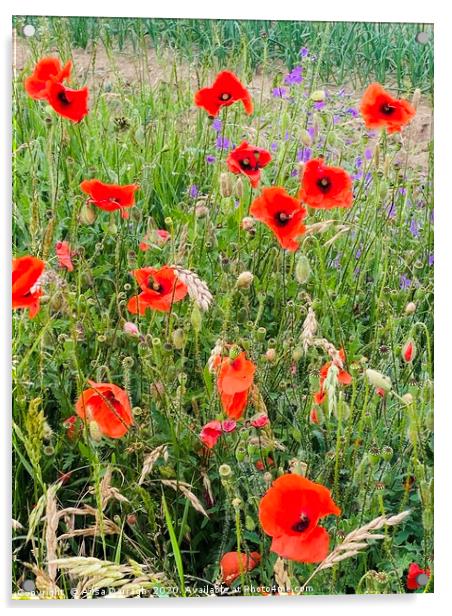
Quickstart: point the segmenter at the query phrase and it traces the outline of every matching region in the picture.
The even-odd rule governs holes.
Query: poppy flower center
[[[394,106],[389,104],[390,103],[385,103],[381,106],[380,111],[385,115],[390,115],[395,111],[395,107]]]
[[[325,177],[321,177],[317,182],[317,185],[322,192],[324,193],[328,192],[331,186],[331,182],[329,178]]]
[[[240,159],[240,164],[241,168],[245,171],[256,171],[259,169],[259,165],[257,163],[254,167],[251,163],[250,159],[246,158],[245,158],[241,160]]]
[[[279,225],[284,226],[288,224],[291,219],[291,215],[288,214],[284,212],[278,212],[275,217]]]
[[[151,278],[150,278],[148,282],[148,287],[153,290],[157,292],[161,292],[163,289],[162,285],[156,281]]]
[[[221,94],[219,98],[223,101],[227,101],[231,99],[232,97],[233,96],[229,93],[224,92],[224,93]]]
[[[297,522],[292,526],[292,530],[296,532],[303,532],[306,530],[310,523],[308,516],[303,513],[302,513],[300,517],[300,520]]]
[[[62,91],[58,93],[57,97],[60,102],[64,105],[69,105],[70,103],[70,102],[67,97],[65,92],[63,91]]]

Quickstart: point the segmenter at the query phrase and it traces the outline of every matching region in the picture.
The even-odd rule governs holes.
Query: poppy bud
[[[271,484],[273,480],[272,475],[269,471],[265,472],[263,476],[264,482],[268,485],[270,485]]]
[[[276,349],[272,348],[268,348],[265,354],[265,358],[268,362],[273,363],[276,359],[277,356]]]
[[[303,356],[303,350],[301,347],[297,347],[293,350],[292,354],[292,358],[294,362],[296,362],[300,361]]]
[[[251,272],[247,271],[246,271],[244,272],[243,272],[238,276],[236,284],[238,288],[245,289],[249,289],[253,281],[254,276]]]
[[[305,284],[308,280],[311,274],[311,269],[310,264],[308,259],[305,255],[301,255],[298,259],[296,264],[295,271],[295,278],[299,284]]]
[[[254,520],[250,515],[246,515],[245,520],[245,526],[247,530],[251,532],[255,530],[256,526],[256,524]]]
[[[365,373],[368,380],[370,384],[377,388],[380,388],[387,392],[392,389],[392,383],[390,378],[373,369],[366,369]]]
[[[240,355],[241,351],[240,347],[237,345],[232,345],[229,352],[229,358],[232,360],[234,360]]]
[[[91,225],[95,222],[96,218],[96,212],[90,205],[86,204],[81,208],[80,212],[79,219],[81,223],[87,225]]]
[[[402,396],[402,400],[407,407],[413,403],[413,397],[411,393],[407,393]]]
[[[138,336],[139,332],[138,328],[134,323],[130,322],[125,322],[123,328],[124,332],[132,336]]]
[[[243,182],[241,177],[238,177],[235,186],[235,194],[239,199],[242,198],[243,194]]]
[[[257,340],[262,341],[264,341],[267,333],[266,328],[262,327],[259,327],[256,332],[256,336]]]
[[[433,527],[433,513],[431,509],[424,509],[422,517],[423,523],[423,525],[426,530],[431,530]]]
[[[242,500],[239,498],[237,497],[232,500],[232,505],[234,508],[234,509],[238,510],[240,509],[242,505]]]
[[[326,96],[326,94],[324,90],[317,90],[313,92],[312,91],[310,98],[315,102],[321,102],[325,100]]]
[[[377,143],[374,150],[375,164],[377,168],[379,167],[380,163],[380,145],[377,141]]]
[[[407,341],[402,349],[402,356],[403,360],[407,363],[411,363],[413,360],[416,354],[416,349],[414,341],[410,340],[408,341]]]
[[[327,143],[330,145],[334,146],[337,141],[337,138],[335,133],[333,132],[329,132],[327,139]]]
[[[413,314],[416,310],[417,305],[413,302],[410,302],[406,305],[405,310],[405,314],[409,315]]]
[[[235,453],[237,461],[239,462],[243,462],[245,459],[246,453],[245,449],[241,447],[236,449],[236,453]]]
[[[174,330],[172,334],[172,341],[175,348],[180,350],[184,347],[185,339],[184,333],[183,329],[179,328],[175,330]]]
[[[137,520],[137,518],[135,514],[128,514],[127,518],[127,522],[130,526],[134,526],[136,524]]]
[[[91,437],[95,442],[99,442],[102,438],[102,434],[97,423],[94,421],[90,421],[89,424],[89,432]]]
[[[312,140],[310,135],[308,131],[304,129],[302,129],[301,134],[301,140],[304,146],[309,147],[312,145]]]
[[[242,229],[248,232],[253,232],[255,229],[255,224],[256,222],[254,218],[249,216],[243,218],[241,224]]]
[[[204,218],[208,215],[209,211],[208,207],[207,207],[203,204],[201,205],[197,205],[195,209],[195,213],[196,217],[200,219]]]
[[[232,194],[232,183],[230,174],[225,172],[220,175],[220,194],[224,197],[230,197]]]
[[[199,308],[197,304],[194,304],[190,319],[192,327],[197,334],[201,329],[202,320],[202,316]]]

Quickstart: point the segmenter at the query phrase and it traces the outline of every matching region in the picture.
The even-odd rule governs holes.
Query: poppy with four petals
[[[319,405],[323,404],[326,398],[326,392],[324,388],[324,384],[328,375],[328,372],[333,362],[330,361],[325,363],[320,370],[320,386],[319,391],[314,394],[314,401]],[[346,386],[350,385],[352,382],[352,377],[347,371],[340,367],[337,377],[339,384]],[[339,350],[339,356],[342,362],[345,363],[346,359],[344,350],[343,348]]]
[[[49,81],[47,88],[47,94],[46,99],[52,108],[60,115],[76,123],[80,122],[88,113],[88,88],[86,87],[79,90],[68,88],[61,83],[54,81]]]
[[[103,210],[111,212],[112,211],[120,210],[122,218],[126,219],[130,216],[126,208],[134,207],[135,201],[135,193],[139,186],[135,184],[126,185],[108,184],[104,183],[97,179],[81,181],[80,187],[83,192],[90,196],[88,202],[93,204]]]
[[[352,188],[352,180],[348,173],[343,169],[339,167],[333,167],[325,165],[322,158],[308,160],[304,166],[299,197],[301,201],[314,208],[325,209],[331,209],[337,207],[347,208],[351,207],[353,199]]]
[[[264,188],[261,195],[254,200],[250,209],[250,213],[253,217],[262,222],[273,231],[281,247],[291,251],[296,251],[299,247],[299,243],[296,238],[304,234],[306,228],[303,221],[307,213],[305,209],[298,200],[292,197],[282,187],[272,187],[270,188]]]
[[[230,152],[226,161],[228,166],[229,170],[236,174],[242,173],[248,177],[252,186],[256,188],[259,184],[261,169],[270,163],[272,159],[271,154],[265,149],[250,145],[244,140],[240,145]]]
[[[91,386],[88,390],[83,391],[76,403],[75,408],[77,414],[81,419],[90,423],[94,422],[102,435],[111,438],[120,438],[126,434],[129,428],[134,423],[133,420],[130,402],[126,391],[115,385],[110,383],[96,383],[92,381],[88,381]]]
[[[253,103],[249,92],[242,84],[236,75],[229,71],[225,70],[218,74],[212,86],[200,89],[195,95],[195,104],[199,107],[204,108],[210,116],[215,117],[222,107],[231,105],[237,101],[241,101],[247,114],[253,114]]]
[[[199,435],[200,439],[205,446],[209,449],[211,449],[215,446],[223,431],[221,422],[217,420],[212,420],[203,427]]]
[[[334,502],[328,489],[297,474],[286,474],[276,479],[260,501],[259,510],[259,519],[265,533],[272,537],[271,550],[283,558],[305,563],[319,563],[327,556],[329,547],[329,536],[327,530],[317,525],[321,517],[329,515],[340,515],[341,511]]]
[[[173,304],[180,301],[187,295],[188,291],[187,287],[176,275],[173,268],[164,266],[159,269],[150,267],[134,270],[132,274],[142,290],[140,294],[132,297],[129,301],[127,307],[130,313],[144,315],[148,308],[154,310],[165,312],[169,312]]]
[[[360,105],[360,111],[367,128],[374,129],[385,128],[389,133],[400,132],[403,127],[410,123],[416,114],[416,110],[411,103],[403,99],[397,99],[393,97],[378,83],[372,83],[367,88],[362,98]]]
[[[43,261],[35,257],[27,255],[19,258],[13,259],[12,266],[12,305],[13,309],[24,308],[28,309],[30,318],[33,318],[39,310],[40,306],[40,299],[42,292],[37,286],[38,281],[44,270],[45,266]]]
[[[25,89],[29,96],[35,99],[43,99],[47,98],[47,87],[49,81],[54,81],[58,83],[62,83],[66,79],[70,77],[73,62],[69,61],[62,67],[59,59],[54,57],[44,57],[36,65],[32,74],[26,78],[24,83]]]
[[[408,590],[416,590],[421,588],[422,584],[420,584],[418,580],[419,576],[423,576],[430,577],[430,571],[428,568],[424,570],[416,563],[411,563],[409,567],[406,581],[406,585]]]
[[[74,269],[71,257],[72,257],[73,253],[69,244],[67,241],[58,241],[55,245],[55,250],[60,267],[65,268],[71,273]]]

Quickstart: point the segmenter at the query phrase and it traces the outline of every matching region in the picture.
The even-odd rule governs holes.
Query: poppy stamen
[[[229,93],[228,93],[224,92],[226,93],[222,93],[219,98],[223,101],[227,101],[231,99],[232,97],[233,96]]]
[[[292,526],[292,530],[296,532],[303,532],[306,530],[310,523],[310,521],[307,515],[303,514],[301,514],[300,519],[297,523]]]
[[[70,102],[67,97],[65,92],[63,91],[62,91],[57,94],[57,96],[58,100],[64,105],[69,105],[70,103]]]
[[[317,185],[320,189],[322,192],[327,193],[331,186],[331,182],[328,177],[323,177],[317,181]]]
[[[287,214],[284,212],[278,212],[275,217],[279,224],[283,226],[287,225],[290,220],[292,216]]]
[[[385,115],[391,115],[395,110],[395,106],[389,104],[389,103],[385,103],[381,106],[380,111]]]

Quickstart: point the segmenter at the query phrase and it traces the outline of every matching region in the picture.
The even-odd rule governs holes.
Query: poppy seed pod
[[[232,194],[232,190],[233,192],[231,177],[229,173],[228,173],[223,172],[220,176],[220,193],[222,197],[230,197]]]
[[[413,340],[408,340],[405,344],[402,349],[402,356],[403,360],[407,363],[411,363],[416,355],[416,349],[415,344]]]
[[[235,194],[239,199],[242,198],[244,190],[242,178],[240,177],[239,177],[236,182],[235,187]]]
[[[406,406],[408,406],[412,404],[414,399],[411,393],[407,393],[403,395],[401,399]]]
[[[197,205],[195,208],[195,212],[196,218],[202,219],[203,218],[207,217],[209,211],[208,207],[203,204],[201,205]]]
[[[220,477],[224,479],[229,477],[232,475],[232,471],[231,467],[227,464],[223,464],[218,468]]]
[[[392,389],[392,383],[390,378],[375,370],[371,369],[366,369],[365,373],[368,381],[372,385],[377,388],[380,388],[387,392]]]
[[[250,288],[253,281],[254,277],[252,273],[248,271],[244,271],[246,272],[243,272],[238,276],[236,284],[238,288],[243,289],[248,289]]]
[[[265,354],[265,358],[268,362],[272,363],[276,360],[277,354],[276,349],[272,348],[268,348]]]
[[[194,304],[192,312],[190,318],[191,324],[195,332],[197,333],[201,330],[202,318],[201,312],[197,304]]]
[[[179,350],[183,348],[185,341],[184,331],[181,328],[175,329],[172,334],[172,341],[175,348]]]

